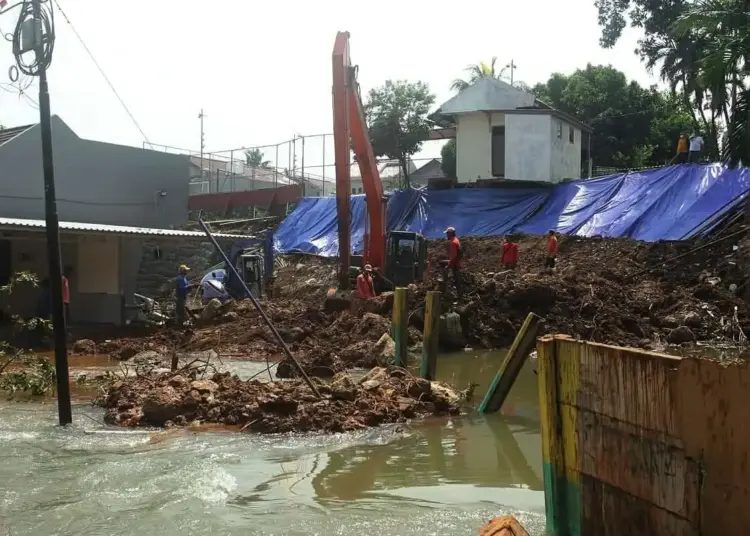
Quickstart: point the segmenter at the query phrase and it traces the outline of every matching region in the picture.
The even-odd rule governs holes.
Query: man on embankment
[[[182,327],[185,321],[186,305],[187,297],[190,286],[187,276],[190,268],[184,264],[179,267],[179,273],[176,280],[176,321],[178,327]]]
[[[502,267],[507,270],[513,270],[516,268],[518,260],[519,252],[518,244],[512,241],[506,236],[504,236],[500,259]]]
[[[372,265],[366,264],[363,269],[357,277],[356,282],[356,294],[358,298],[365,299],[375,298],[374,282],[372,275]]]
[[[448,227],[445,232],[448,242],[448,255],[449,259],[447,267],[447,271],[453,275],[454,283],[458,297],[462,296],[461,295],[460,270],[461,269],[462,251],[460,242],[456,235],[456,230],[452,227]]]
[[[546,254],[545,268],[550,271],[554,271],[556,266],[556,260],[558,252],[558,239],[554,230],[549,230],[547,239]]]

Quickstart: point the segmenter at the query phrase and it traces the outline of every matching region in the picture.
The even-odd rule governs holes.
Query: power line
[[[117,91],[107,75],[96,59],[92,52],[85,43],[67,15],[59,4],[58,0],[54,0],[59,12],[64,18],[98,70],[136,127],[146,142],[150,144],[148,138],[138,122],[133,115],[126,104]]]

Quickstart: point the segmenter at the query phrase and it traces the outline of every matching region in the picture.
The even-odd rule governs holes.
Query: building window
[[[363,190],[362,187],[358,188],[358,192],[360,195],[363,191]]]
[[[574,143],[575,139],[574,129],[571,125],[569,128],[569,141],[570,143]]]
[[[352,188],[352,192],[351,192],[353,195],[357,193],[356,190],[356,188]]]
[[[558,139],[562,139],[562,133],[563,131],[562,124],[563,123],[559,122],[557,124],[557,137]]]

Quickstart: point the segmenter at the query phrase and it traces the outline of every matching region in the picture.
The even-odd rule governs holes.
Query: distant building
[[[581,177],[582,163],[584,170],[589,168],[590,133],[594,130],[575,118],[543,103],[533,95],[494,78],[482,78],[444,103],[431,118],[445,128],[440,132],[456,138],[457,180],[463,183],[486,179],[509,179],[556,183],[564,179]]]

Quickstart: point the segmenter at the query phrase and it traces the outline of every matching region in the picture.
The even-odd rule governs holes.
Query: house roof
[[[594,129],[570,115],[554,108],[529,93],[497,79],[485,77],[479,80],[444,103],[430,118],[444,130],[448,128],[454,124],[454,116],[466,113],[479,112],[498,112],[520,114],[527,114],[550,115],[560,118],[586,132],[592,133]],[[439,139],[437,133],[434,138]]]
[[[443,115],[454,115],[482,111],[495,111],[513,109],[524,107],[534,106],[537,100],[534,95],[495,78],[483,77],[441,105],[439,111]]]
[[[59,221],[60,230],[78,234],[106,234],[136,236],[158,236],[195,239],[207,239],[205,233],[197,231],[133,227],[79,222],[71,222]],[[41,230],[46,228],[45,220],[13,218],[0,218],[0,230]],[[213,237],[224,238],[240,239],[251,238],[247,235],[214,233]]]
[[[29,125],[7,128],[0,129],[0,146],[35,126],[37,124],[29,124]]]
[[[410,180],[414,182],[425,182],[431,179],[441,179],[445,178],[442,168],[441,161],[437,159],[432,159],[426,163],[426,164],[410,174]]]

